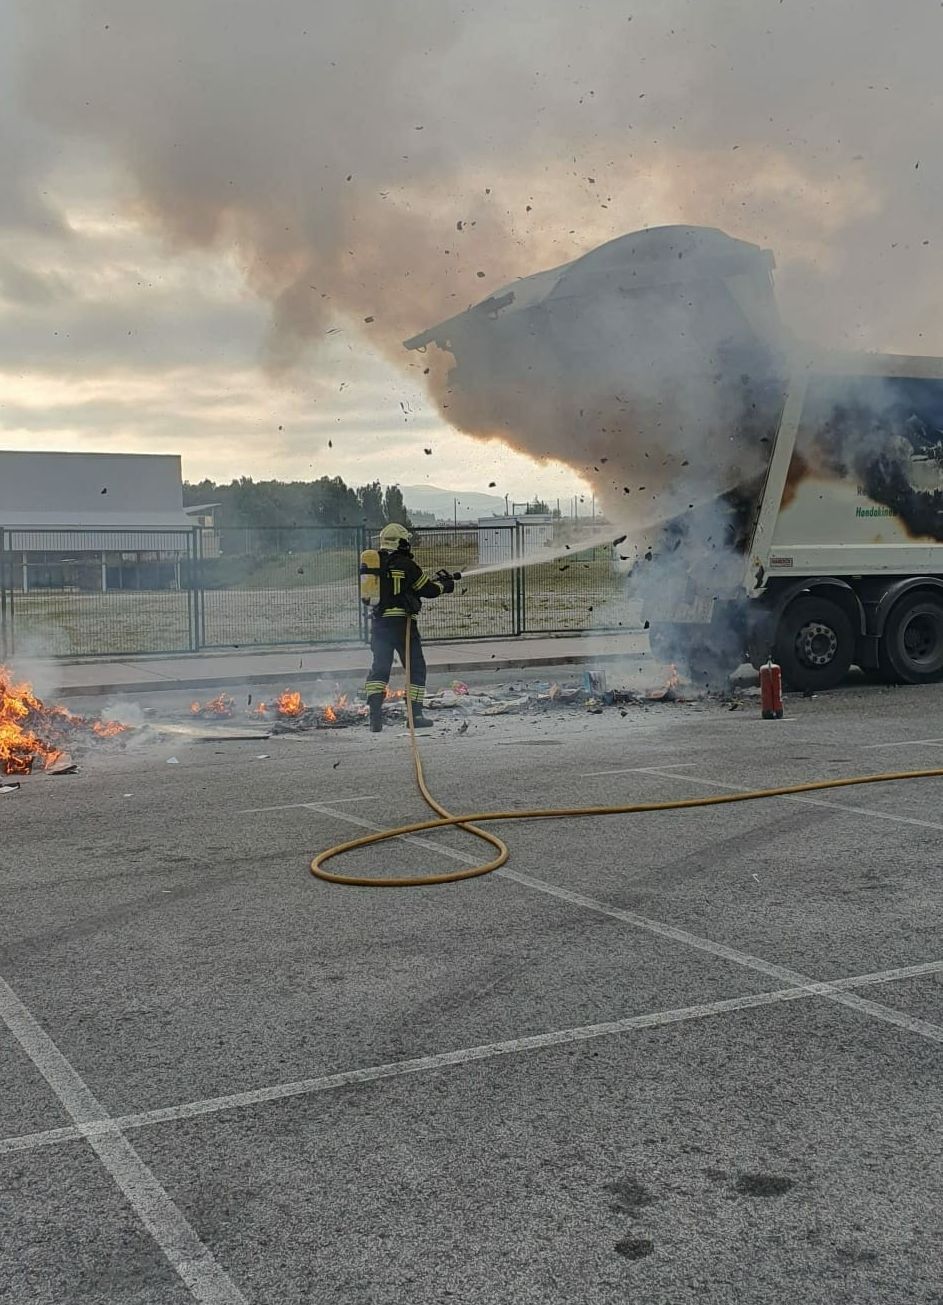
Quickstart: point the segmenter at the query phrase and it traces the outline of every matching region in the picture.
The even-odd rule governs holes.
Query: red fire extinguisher
[[[782,675],[780,666],[774,663],[770,657],[767,663],[760,668],[760,680],[762,715],[762,719],[782,719],[783,715],[782,682]]]

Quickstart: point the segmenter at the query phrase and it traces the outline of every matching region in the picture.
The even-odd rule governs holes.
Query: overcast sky
[[[398,352],[401,338],[463,308],[518,275],[552,266],[626,230],[673,221],[708,223],[776,250],[781,304],[793,330],[833,345],[943,352],[939,75],[943,9],[935,0],[895,5],[869,0],[485,0],[352,0],[345,6],[313,0],[15,0],[0,10],[0,441],[3,447],[182,452],[187,478],[340,476],[480,490],[564,497],[580,484],[575,467],[539,466],[518,452],[450,430],[424,389],[421,357]]]

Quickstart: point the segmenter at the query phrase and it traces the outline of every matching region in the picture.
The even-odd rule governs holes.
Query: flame
[[[275,705],[277,712],[280,716],[294,717],[300,715],[306,708],[300,692],[285,690],[277,697]]]
[[[235,701],[229,694],[222,692],[204,704],[193,702],[190,709],[193,715],[207,717],[213,716],[221,718],[229,718],[234,714],[235,706]]]
[[[326,721],[331,722],[337,722],[337,715],[332,706],[328,705],[323,709],[323,716]]]
[[[252,715],[263,718],[273,712],[279,717],[297,717],[307,710],[307,705],[303,700],[300,692],[285,689],[273,702],[262,702],[252,711]]]
[[[681,683],[681,679],[676,666],[673,663],[669,665],[667,678],[664,687],[667,689],[673,689],[679,687]]]
[[[0,665],[0,774],[29,774],[38,760],[48,769],[66,752],[66,742],[69,735],[84,731],[102,738],[110,738],[126,731],[128,727],[118,722],[90,721],[59,706],[48,707],[34,694],[30,685],[14,682],[8,669]]]
[[[401,699],[405,697],[405,689],[390,690],[388,685],[385,690],[385,700],[397,699]]]
[[[99,738],[112,738],[126,732],[130,728],[121,722],[113,721],[103,721],[99,720],[91,722],[91,729]]]

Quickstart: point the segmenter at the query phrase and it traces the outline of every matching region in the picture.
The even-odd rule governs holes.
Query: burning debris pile
[[[72,714],[62,706],[47,706],[34,694],[30,685],[14,682],[11,671],[0,665],[0,775],[29,775],[37,765],[50,772],[71,767],[71,753],[80,745],[114,738],[126,733],[129,727],[119,722],[96,720]]]
[[[262,719],[274,719],[271,734],[299,733],[311,729],[335,729],[363,723],[367,716],[367,709],[364,704],[352,703],[347,694],[338,694],[333,702],[319,706],[310,706],[304,701],[299,691],[285,690],[271,703],[262,702],[254,710],[253,714]]]
[[[482,690],[469,690],[466,686],[457,684],[428,699],[426,705],[431,710],[457,710],[462,714],[489,717],[517,714],[530,715],[574,711],[601,714],[606,707],[626,708],[631,705],[640,706],[657,703],[685,703],[705,700],[708,695],[705,691],[682,681],[676,667],[672,665],[667,670],[664,682],[654,686],[634,688],[626,687],[608,687],[605,671],[585,671],[578,682],[518,682]]]
[[[220,692],[217,696],[203,704],[197,701],[193,702],[190,709],[193,716],[203,719],[231,719],[235,713],[235,701],[232,696],[224,692]]]

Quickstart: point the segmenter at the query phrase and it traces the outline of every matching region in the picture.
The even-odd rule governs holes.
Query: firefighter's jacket
[[[438,597],[445,591],[442,583],[428,575],[419,565],[411,555],[401,551],[389,552],[381,550],[380,599],[376,612],[376,618],[395,617],[418,614],[421,609],[421,599]]]

